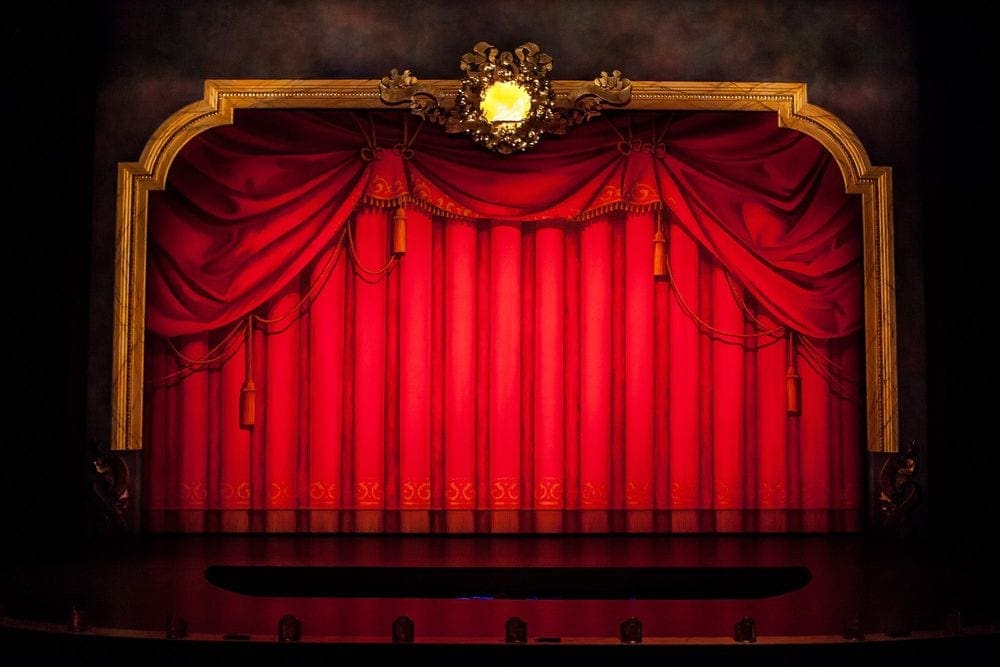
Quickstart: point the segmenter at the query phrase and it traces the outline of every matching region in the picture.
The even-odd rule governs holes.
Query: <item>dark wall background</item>
[[[983,38],[986,22],[967,14],[921,13],[905,2],[679,1],[623,0],[528,3],[496,0],[476,5],[460,2],[222,0],[196,3],[115,2],[65,10],[33,5],[19,21],[6,21],[4,43],[12,82],[5,86],[5,108],[18,178],[9,196],[17,203],[6,223],[11,312],[3,329],[15,341],[7,362],[12,398],[3,447],[8,539],[20,544],[78,543],[85,529],[83,452],[89,437],[107,442],[109,429],[116,162],[137,160],[148,137],[173,111],[201,97],[204,78],[374,78],[394,67],[408,67],[421,77],[458,77],[457,58],[481,38],[508,48],[532,39],[555,58],[554,78],[591,78],[602,69],[618,68],[633,79],[780,81],[808,82],[810,100],[836,114],[857,132],[875,164],[894,168],[901,435],[929,448],[928,500],[921,529],[939,536],[968,534],[995,513],[983,470],[996,465],[995,436],[981,427],[997,390],[972,391],[971,382],[997,370],[984,336],[988,330],[978,311],[994,282],[986,267],[997,237],[991,209],[983,206],[988,172],[954,166],[994,140],[966,91],[993,55]],[[956,232],[968,224],[978,237],[972,245]],[[30,317],[30,335],[20,324]]]

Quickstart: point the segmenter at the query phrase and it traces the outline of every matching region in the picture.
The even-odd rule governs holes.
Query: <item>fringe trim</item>
[[[585,222],[610,213],[617,212],[645,213],[664,209],[663,203],[658,201],[647,204],[632,204],[622,201],[608,204],[592,209],[583,212],[568,220],[572,222]]]
[[[376,208],[395,208],[405,204],[412,203],[409,194],[402,194],[390,199],[375,198],[368,195],[363,195],[361,199],[361,203]]]
[[[378,208],[393,208],[403,205],[411,206],[425,211],[430,214],[440,217],[459,220],[472,221],[482,220],[487,219],[482,217],[461,215],[452,211],[448,211],[423,200],[412,198],[409,194],[405,194],[389,199],[382,199],[374,198],[368,195],[362,196],[361,203]]]
[[[450,219],[463,220],[471,222],[490,219],[484,216],[470,215],[463,215],[453,211],[449,211],[424,200],[414,198],[408,194],[403,194],[389,199],[376,198],[369,195],[363,195],[361,199],[362,204],[378,208],[394,208],[404,205],[415,207],[436,216]],[[568,222],[588,222],[598,217],[617,212],[643,213],[666,209],[663,202],[659,201],[643,204],[634,204],[624,201],[620,201],[603,205],[564,219]],[[546,222],[550,220],[539,219],[527,222]]]

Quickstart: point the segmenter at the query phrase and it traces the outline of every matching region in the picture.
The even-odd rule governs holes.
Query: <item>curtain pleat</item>
[[[384,275],[372,275],[367,271],[376,271],[385,264],[388,233],[386,217],[382,211],[374,209],[362,209],[356,217],[355,241],[357,256],[356,268],[364,266],[364,270],[356,271],[355,342],[354,395],[354,507],[361,509],[380,509],[385,507],[385,484],[384,473],[386,388],[385,377],[386,355],[387,287]]]
[[[745,440],[744,419],[746,386],[741,380],[745,374],[745,358],[741,340],[719,336],[711,341],[711,385],[713,389],[711,406],[712,452],[713,503],[715,508],[725,510],[741,507],[744,499],[744,444]],[[713,295],[711,310],[713,327],[729,332],[743,332],[744,317],[730,289],[724,272],[719,266],[709,265]],[[720,514],[717,529],[729,532],[741,530],[741,523],[738,514]]]
[[[476,392],[475,400],[476,412],[476,458],[474,494],[477,509],[487,508],[490,495],[490,412],[491,390],[490,375],[492,348],[491,325],[491,299],[492,279],[491,247],[492,231],[491,225],[479,225],[477,231],[476,318]]]
[[[336,244],[254,313],[250,369],[256,388],[256,419],[251,429],[240,426],[240,396],[247,364],[242,328],[227,339],[228,329],[169,340],[149,336],[146,360],[146,503],[153,531],[500,531],[824,531],[857,529],[860,503],[860,336],[829,340],[801,339],[792,358],[802,379],[800,414],[789,414],[785,400],[790,338],[740,284],[680,226],[666,224],[671,281],[652,277],[654,212],[608,213],[585,224],[474,222],[407,210],[407,253],[389,262],[393,210],[363,206],[354,217],[342,254]],[[211,358],[202,368],[189,362]]]
[[[780,531],[789,529],[784,512],[776,511],[788,509],[789,503],[788,459],[790,420],[787,414],[784,393],[772,392],[757,392],[757,429],[759,446],[758,485],[758,506],[765,511],[762,515],[761,530]],[[786,346],[783,337],[766,341],[761,341],[756,353],[757,387],[772,387],[784,381],[786,365]],[[768,319],[762,317],[761,322],[769,323]]]
[[[445,226],[445,265],[444,269],[445,315],[444,402],[445,466],[446,492],[444,504],[447,509],[474,509],[476,406],[474,400],[476,381],[476,272],[477,240],[476,229],[472,224],[462,221],[446,221]]]
[[[565,259],[564,268],[565,308],[563,349],[565,393],[563,405],[564,413],[564,454],[563,458],[565,509],[579,510],[581,506],[580,495],[581,463],[581,428],[582,424],[581,399],[582,326],[581,321],[581,281],[580,260],[582,231],[578,229],[565,233]]]
[[[519,234],[521,238],[521,285],[520,300],[521,304],[520,325],[520,399],[521,403],[520,436],[519,507],[524,510],[533,508],[533,500],[535,495],[534,474],[535,373],[535,338],[536,334],[535,311],[535,234],[519,228]]]
[[[341,507],[341,491],[343,412],[344,406],[346,291],[345,262],[340,261],[332,270],[323,288],[319,291],[308,312],[309,316],[309,382],[309,472],[308,507],[316,509],[335,509]],[[310,283],[315,284],[322,279],[321,265],[312,270]]]
[[[432,323],[431,342],[430,377],[429,387],[431,399],[431,465],[432,507],[436,510],[445,509],[445,500],[447,489],[445,469],[445,435],[444,431],[445,397],[444,365],[445,351],[445,286],[443,278],[445,271],[445,221],[436,217],[432,229],[432,252],[431,285],[432,294],[431,311]]]
[[[582,509],[610,508],[610,476],[612,430],[611,426],[613,393],[612,376],[612,283],[611,276],[613,255],[611,225],[608,219],[600,218],[582,228],[580,272],[581,312],[580,412],[581,416],[580,439],[580,505]]]
[[[685,315],[677,298],[670,298],[667,314],[670,322],[668,340],[669,432],[668,437],[670,484],[670,508],[679,511],[674,514],[672,524],[673,530],[696,530],[697,526],[690,511],[699,507],[700,455],[699,406],[700,402],[699,363],[699,334],[697,324]],[[682,294],[688,306],[697,310],[699,306],[699,275],[698,248],[686,233],[670,227],[668,252],[676,294]]]
[[[653,248],[651,240],[654,229],[648,214],[626,213],[623,224],[625,240],[623,256],[624,300],[622,312],[624,319],[624,403],[624,508],[649,510],[653,508],[653,403],[654,399],[653,382],[655,340],[654,335],[654,281],[650,279],[650,268],[653,262]]]
[[[533,344],[533,365],[529,363],[528,373],[534,372],[533,439],[533,460],[526,461],[533,472],[534,482],[529,488],[533,490],[533,509],[561,509],[565,506],[564,443],[566,384],[566,362],[563,352],[563,342],[565,338],[565,295],[566,291],[565,262],[566,233],[563,227],[556,225],[540,225],[534,233],[534,309],[535,334]]]
[[[400,290],[399,312],[400,316],[400,350],[399,402],[400,418],[400,507],[404,509],[431,509],[431,395],[427,379],[432,377],[432,308],[432,220],[422,212],[410,210],[407,223],[408,252],[405,259],[399,266]]]
[[[489,509],[516,509],[520,508],[521,408],[521,225],[497,223],[492,226],[491,251],[491,350],[490,385],[490,462]]]

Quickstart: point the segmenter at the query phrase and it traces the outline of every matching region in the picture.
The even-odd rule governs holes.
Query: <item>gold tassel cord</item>
[[[786,410],[789,415],[797,415],[801,414],[801,378],[798,373],[797,369],[796,338],[795,334],[789,329],[787,337],[787,350],[788,364],[786,374]]]
[[[691,309],[680,293],[676,285],[668,257],[665,260],[665,265],[667,281],[678,305],[686,316],[697,324],[701,328],[705,330],[725,337],[740,338],[753,338],[776,335],[786,330],[780,326],[764,331],[750,333],[736,332],[732,332],[719,329],[709,324],[702,319],[695,313]]]
[[[841,381],[856,385],[858,381],[854,374],[845,370],[842,364],[835,362],[822,352],[815,343],[804,337],[799,336],[799,351],[803,353],[807,353],[814,358],[822,361],[827,373],[829,373],[829,377],[835,377]]]
[[[191,358],[185,355],[175,346],[173,341],[169,338],[164,339],[172,352],[177,358],[187,366],[203,366],[210,365],[228,356],[230,352],[224,349],[235,337],[241,330],[243,323],[239,322],[223,338],[219,343],[218,343],[203,356],[197,359]]]
[[[665,277],[667,272],[666,259],[666,240],[663,229],[662,220],[662,212],[658,209],[656,212],[656,227],[653,239],[654,250],[653,255],[653,273],[654,277]]]
[[[366,144],[366,149],[362,149],[362,159],[369,160],[376,159],[380,154],[380,150],[377,144],[377,138],[375,134],[375,129],[374,118],[371,114],[367,114],[370,126],[370,134],[366,129],[359,118],[357,114],[351,112],[350,116],[356,125]],[[368,150],[368,157],[365,157],[365,150]]]
[[[174,380],[182,380],[191,374],[205,367],[219,363],[223,363],[227,360],[239,349],[238,345],[232,345],[233,340],[238,340],[238,335],[242,330],[244,322],[240,321],[210,350],[203,356],[197,359],[188,357],[181,352],[170,338],[163,338],[169,349],[184,365],[152,383],[152,388],[161,388],[167,386]]]
[[[240,428],[249,430],[254,428],[256,420],[256,391],[252,376],[253,336],[253,315],[249,314],[247,319],[245,331],[244,345],[245,351],[245,379],[240,391]]]
[[[747,304],[743,295],[734,282],[728,270],[723,269],[723,273],[735,301],[740,308],[746,318],[755,326],[761,329],[765,328],[765,326]]]
[[[165,384],[173,379],[185,377],[207,366],[227,360],[239,347],[230,345],[241,331],[244,335],[243,343],[245,356],[245,378],[240,390],[239,415],[241,429],[252,430],[256,424],[256,390],[252,370],[254,321],[266,326],[279,323],[297,313],[313,299],[324,287],[346,247],[348,247],[356,269],[371,275],[385,276],[392,266],[406,250],[405,210],[402,204],[397,208],[393,221],[393,252],[385,266],[373,271],[361,265],[358,260],[350,223],[346,224],[328,258],[319,272],[319,276],[297,303],[279,316],[272,318],[265,318],[250,312],[244,321],[239,322],[224,336],[222,340],[202,357],[196,359],[185,356],[169,338],[165,339],[168,347],[185,366],[166,376],[160,383]]]
[[[835,393],[845,399],[857,402],[855,390],[858,380],[854,375],[845,371],[842,366],[832,360],[807,338],[799,334],[796,338],[796,354],[800,354],[824,378]],[[724,274],[734,298],[746,317],[756,326],[762,329],[765,325],[756,316],[747,303],[728,271]]]
[[[423,126],[424,122],[423,118],[421,118],[412,136],[409,135],[409,121],[410,115],[408,114],[403,116],[403,138],[402,143],[397,145],[396,149],[404,160],[412,159],[413,153],[412,147]]]
[[[840,397],[855,403],[860,402],[857,393],[858,378],[845,372],[841,366],[832,360],[807,339],[800,336],[798,340],[799,344],[797,350],[811,367],[815,369],[828,384],[832,391]]]
[[[375,270],[364,267],[359,261],[350,225],[348,224],[346,232],[347,236],[348,246],[355,269],[360,272],[371,276],[384,277],[389,271],[398,258],[391,254],[385,265]]]
[[[153,381],[148,384],[148,389],[163,389],[175,383],[180,382],[192,375],[211,366],[219,366],[223,365],[240,349],[240,345],[233,345],[223,353],[209,360],[201,365],[185,365],[163,376],[158,381]],[[242,330],[242,324],[239,329]]]
[[[171,338],[163,338],[168,347],[183,366],[177,370],[168,374],[156,382],[155,386],[165,386],[174,380],[182,379],[208,366],[226,362],[240,347],[233,344],[241,333],[247,333],[252,327],[254,321],[262,325],[275,325],[294,315],[314,299],[326,284],[344,251],[351,227],[346,223],[320,272],[319,276],[297,303],[279,316],[272,318],[267,318],[252,313],[244,320],[239,321],[216,345],[203,356],[199,358],[188,357],[179,350]],[[247,381],[244,385],[245,393],[241,392],[242,396],[250,397],[254,396],[254,386],[248,370]],[[254,412],[251,405],[246,416],[253,422]],[[388,265],[380,271],[385,274]],[[241,415],[244,413],[241,402]]]
[[[256,390],[252,375],[253,337],[254,321],[266,326],[279,323],[298,312],[305,306],[323,289],[344,251],[345,241],[350,229],[349,223],[345,223],[345,227],[320,272],[318,278],[295,305],[279,316],[272,318],[264,318],[252,313],[248,314],[245,331],[245,379],[240,391],[240,427],[249,430],[254,429],[256,422]]]
[[[253,319],[260,324],[271,325],[279,323],[297,312],[314,298],[324,287],[343,252],[346,234],[350,227],[345,222],[345,230],[340,232],[340,236],[326,262],[320,272],[319,277],[310,287],[297,303],[281,315],[273,318],[264,318],[258,315],[253,315]]]
[[[185,355],[179,350],[172,339],[168,338],[163,339],[170,350],[184,366],[166,375],[155,382],[154,387],[166,386],[173,380],[182,379],[208,366],[225,363],[241,346],[231,344],[239,338],[239,334],[244,333],[248,320],[241,319],[213,348],[200,358],[192,358]],[[297,312],[315,297],[318,292],[324,287],[343,252],[345,236],[342,232],[331,254],[328,258],[317,279],[298,303],[280,316],[273,318],[265,318],[251,313],[250,318],[261,324],[270,325],[281,322]]]
[[[393,219],[393,237],[392,252],[393,256],[398,257],[406,253],[406,220],[405,205],[401,204],[396,210]]]

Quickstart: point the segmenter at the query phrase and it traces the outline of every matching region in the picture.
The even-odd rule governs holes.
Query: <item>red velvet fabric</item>
[[[845,195],[838,168],[816,142],[777,126],[773,113],[618,114],[545,141],[532,153],[510,157],[489,155],[462,137],[450,137],[399,114],[293,111],[238,112],[236,125],[209,131],[189,143],[174,162],[166,191],[150,196],[146,421],[147,499],[153,530],[564,530],[755,531],[855,528],[860,501],[861,373],[860,201]],[[252,362],[258,417],[253,429],[240,429],[239,402],[245,360],[239,337],[225,342],[231,325],[252,311],[272,324],[255,326]],[[395,204],[407,200],[407,254],[384,276],[363,272],[386,263]],[[791,355],[802,379],[802,414],[786,413],[787,329],[801,335],[800,354]],[[673,284],[652,277],[652,237],[659,205],[663,204]],[[344,224],[351,225],[354,255],[339,246]],[[187,368],[184,358],[213,361]]]
[[[859,301],[860,209],[857,199],[845,196],[839,167],[819,144],[799,133],[778,127],[773,113],[612,114],[562,136],[546,138],[534,151],[512,157],[475,150],[466,138],[420,127],[402,114],[289,111],[238,112],[235,125],[213,129],[191,141],[174,160],[166,193],[152,193],[149,224],[148,327],[159,335],[174,336],[207,331],[226,324],[267,301],[320,254],[362,200],[384,203],[407,199],[445,216],[517,223],[574,220],[615,208],[639,210],[663,204],[676,216],[672,219],[731,271],[763,306],[788,327],[815,338],[835,338],[859,330],[863,319]]]

